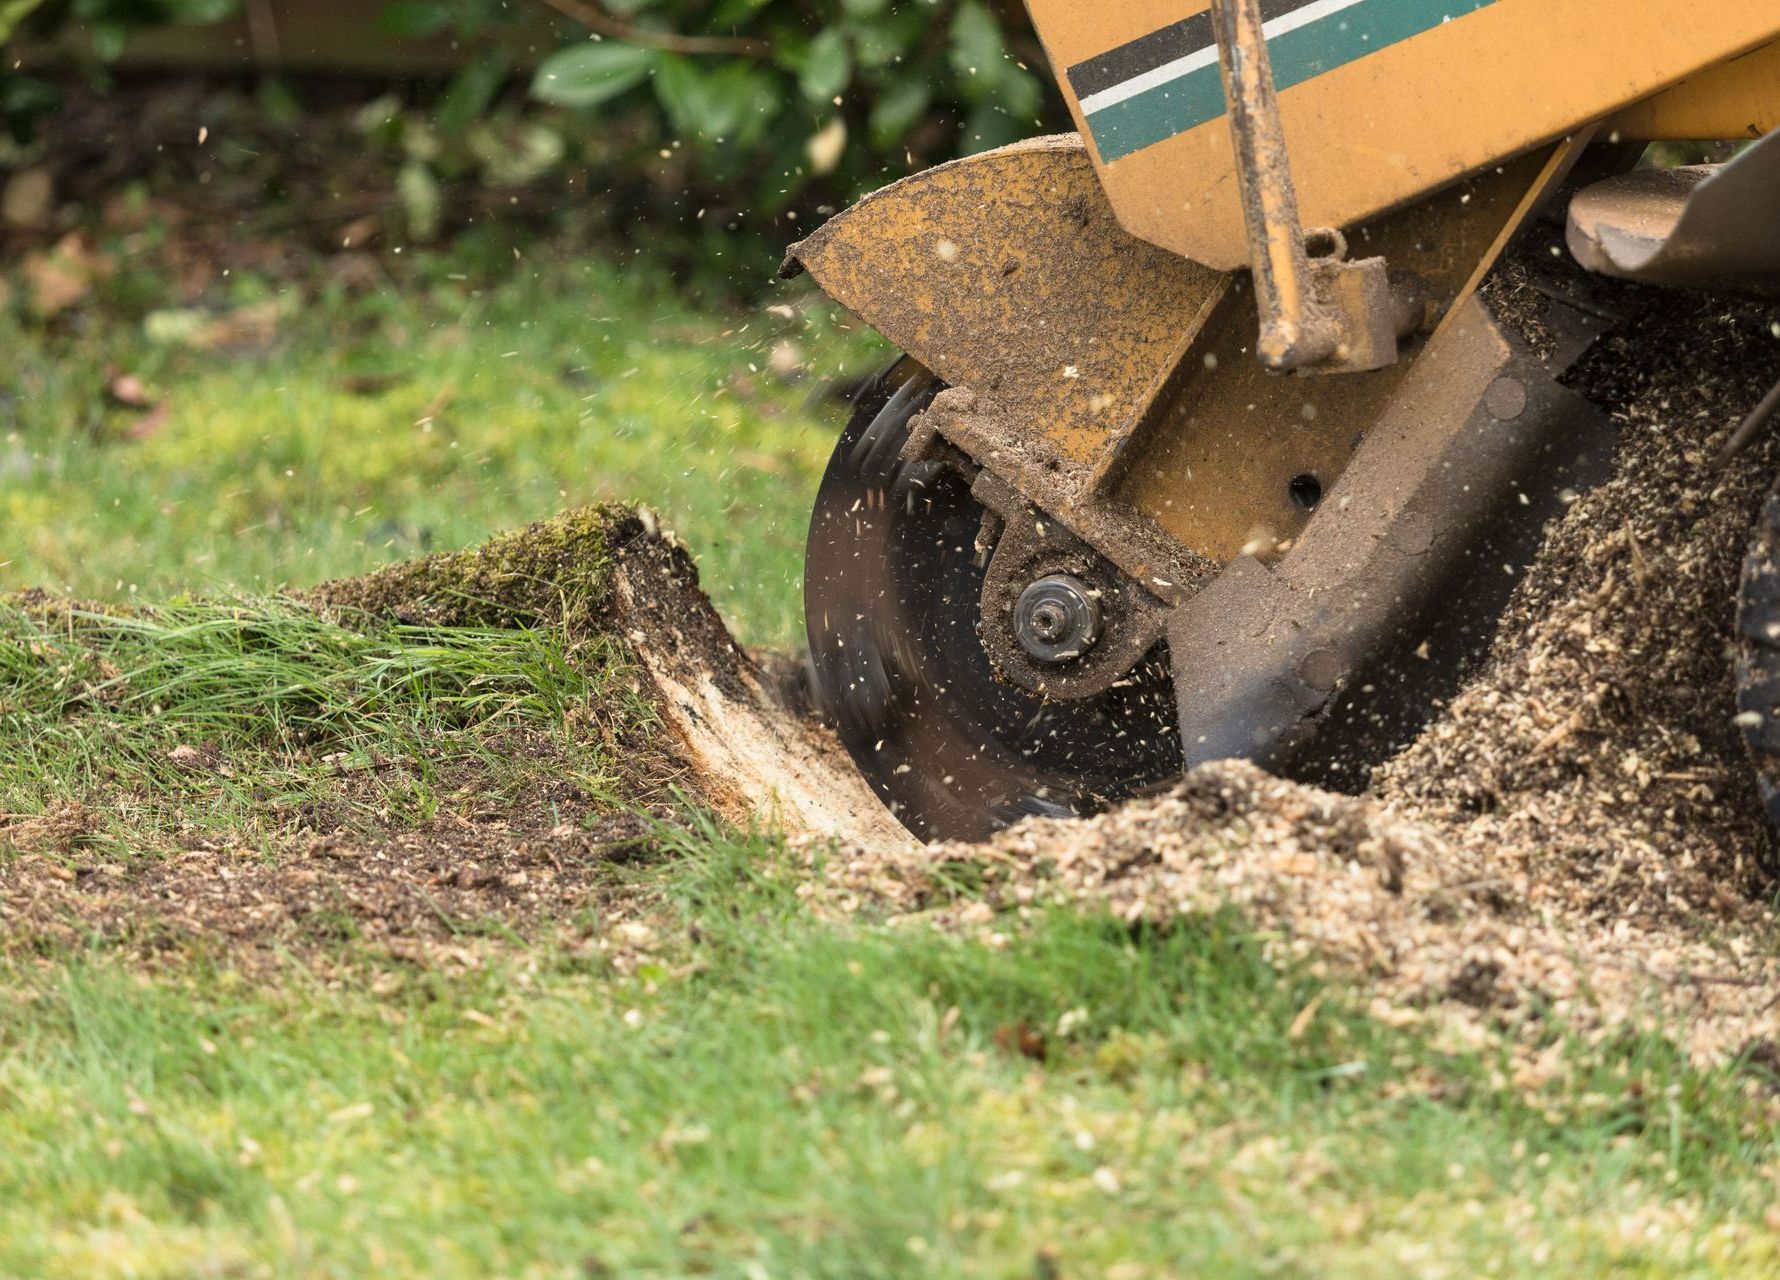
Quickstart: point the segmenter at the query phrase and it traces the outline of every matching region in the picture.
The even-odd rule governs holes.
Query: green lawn
[[[1138,931],[1089,914],[1008,915],[983,939],[873,918],[821,920],[796,892],[807,867],[775,834],[726,831],[687,807],[603,874],[622,923],[581,901],[526,938],[483,920],[450,920],[465,956],[442,970],[352,936],[251,966],[225,949],[49,942],[0,920],[0,1277],[1033,1277],[1770,1277],[1780,1272],[1780,1080],[1755,1064],[1693,1069],[1654,1033],[1585,1041],[1528,1009],[1536,1079],[1503,1049],[1462,1050],[1369,1016],[1366,991],[1272,966],[1238,919]],[[804,510],[836,423],[768,369],[778,341],[857,371],[881,356],[868,340],[764,313],[701,315],[633,273],[589,260],[537,269],[462,252],[360,293],[336,289],[283,316],[270,343],[223,351],[188,342],[195,320],[123,298],[49,328],[0,318],[0,512],[7,535],[0,589],[38,585],[93,601],[153,602],[152,614],[0,608],[0,808],[27,815],[70,800],[103,805],[105,819],[57,863],[70,883],[93,863],[174,855],[191,834],[234,829],[262,860],[289,853],[294,811],[351,783],[352,824],[402,831],[444,821],[466,779],[492,805],[572,775],[598,808],[624,808],[623,734],[648,732],[615,637],[526,616],[457,624],[324,619],[268,593],[444,547],[600,498],[647,499],[692,542],[714,595],[751,640],[794,638]],[[106,405],[101,390],[115,371],[134,372],[169,409],[154,431],[128,438],[144,411]],[[195,743],[231,765],[223,783],[174,754]],[[0,912],[12,911],[7,869],[24,865],[0,835]],[[244,281],[231,305],[253,305],[269,287]]]
[[[1551,1039],[1555,1084],[1525,1093],[1501,1084],[1506,1062],[1437,1050],[1366,1017],[1363,998],[1268,966],[1233,921],[1144,935],[1100,919],[1049,915],[995,947],[917,929],[812,922],[776,843],[704,830],[680,837],[640,874],[668,898],[636,973],[622,977],[599,954],[541,946],[456,975],[362,964],[345,978],[255,985],[222,966],[138,978],[98,954],[7,975],[0,1010],[0,1273],[25,1276],[926,1276],[1321,1276],[1772,1276],[1780,1263],[1774,1227],[1773,1081],[1686,1070],[1660,1042],[1632,1037],[1592,1048]],[[1042,1063],[1014,1047],[1019,1027],[1043,1036]]]

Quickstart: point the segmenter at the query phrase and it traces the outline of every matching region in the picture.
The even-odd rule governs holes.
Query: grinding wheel
[[[1166,654],[1156,650],[1114,688],[1096,697],[1050,701],[998,680],[978,633],[986,557],[977,544],[985,515],[962,476],[939,462],[910,462],[901,457],[912,421],[942,387],[914,363],[904,360],[864,392],[832,456],[815,504],[806,557],[805,608],[815,700],[862,772],[904,825],[923,839],[979,839],[1024,817],[1082,815],[1177,775],[1182,763]]]

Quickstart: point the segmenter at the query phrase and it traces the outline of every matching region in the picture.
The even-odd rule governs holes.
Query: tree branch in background
[[[596,4],[578,0],[541,0],[551,9],[601,35],[629,43],[651,47],[670,52],[690,55],[711,54],[765,59],[771,56],[771,46],[765,41],[741,37],[687,36],[638,28],[608,13]]]
[[[276,73],[281,61],[281,50],[276,20],[269,0],[247,0],[244,8],[251,49],[260,72]]]

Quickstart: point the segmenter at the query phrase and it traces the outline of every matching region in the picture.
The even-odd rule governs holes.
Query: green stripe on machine
[[[1325,17],[1270,38],[1268,46],[1277,87],[1283,91],[1491,5],[1496,0],[1360,0]],[[1223,116],[1226,110],[1220,67],[1213,61],[1170,81],[1093,111],[1086,117],[1103,161],[1108,164]]]

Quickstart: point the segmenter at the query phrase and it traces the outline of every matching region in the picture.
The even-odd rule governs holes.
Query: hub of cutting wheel
[[[1079,580],[1067,574],[1052,574],[1033,582],[1021,595],[1014,609],[1014,626],[1016,637],[1027,654],[1041,663],[1058,664],[1076,659],[1091,649],[1099,637],[1101,621],[1100,605],[1094,593]]]

